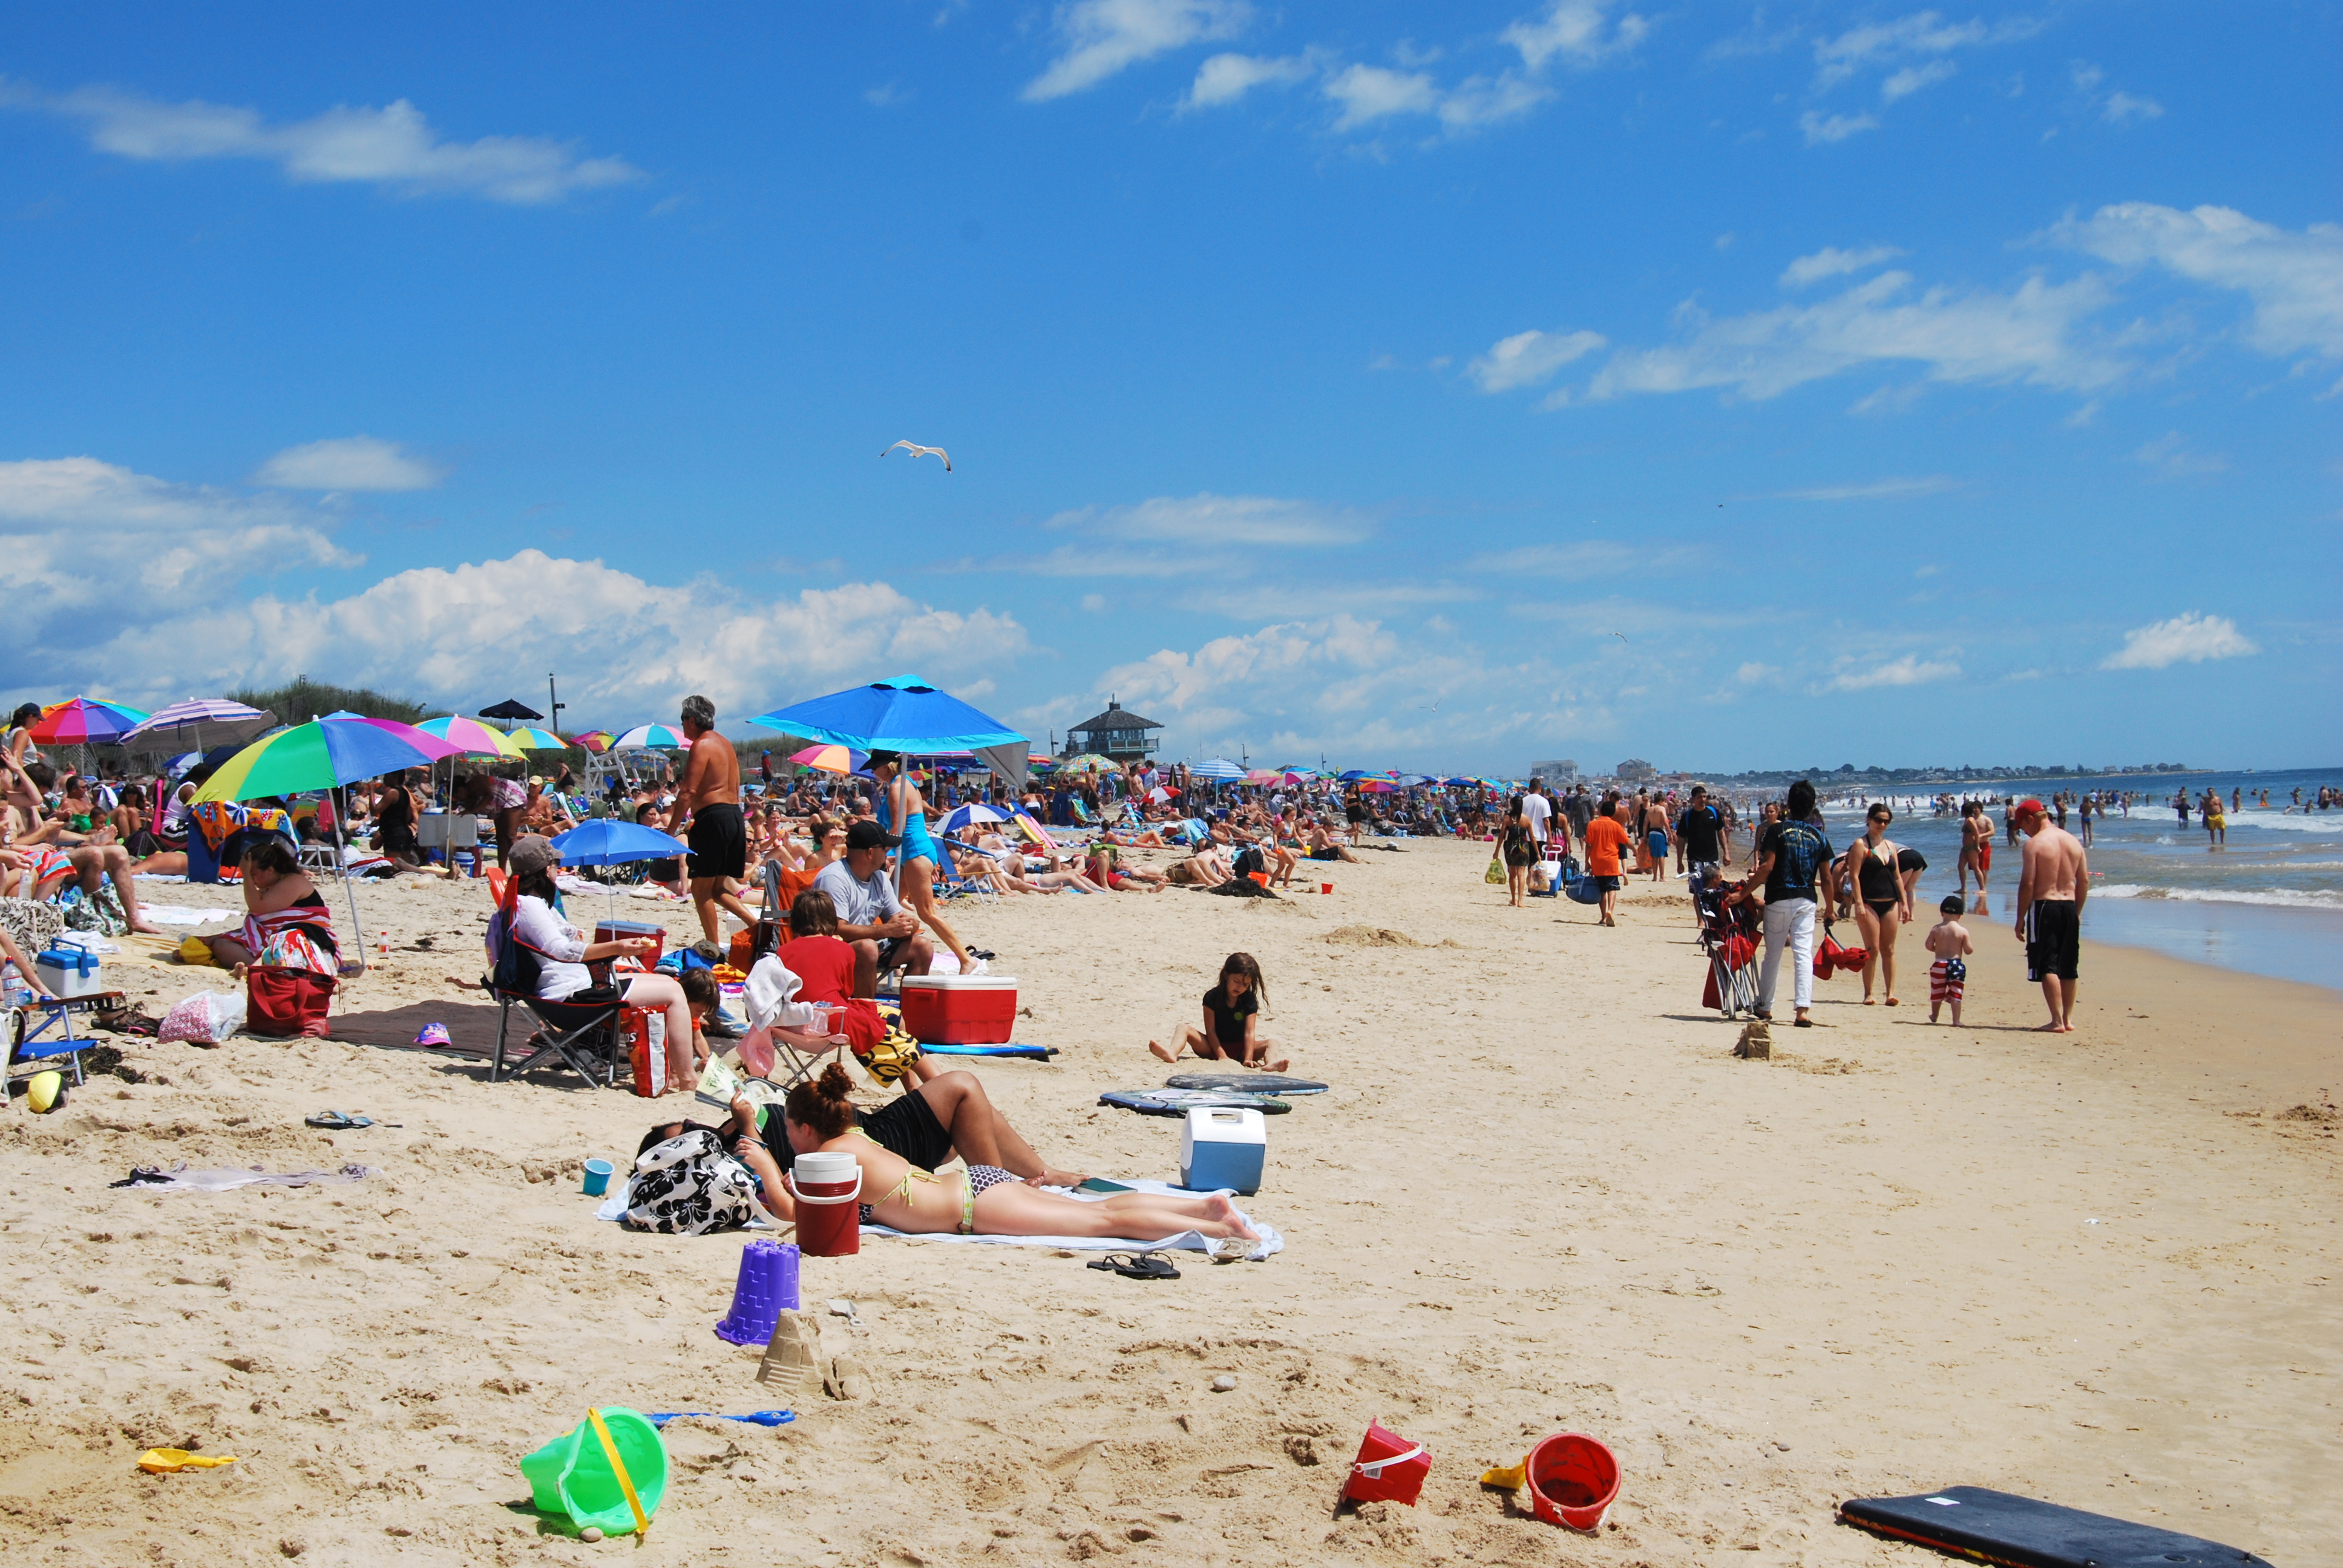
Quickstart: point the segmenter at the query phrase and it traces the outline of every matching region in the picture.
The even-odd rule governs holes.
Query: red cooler
[[[1017,980],[1009,977],[907,976],[901,981],[900,1000],[903,1029],[920,1042],[930,1044],[1004,1044],[1012,1041],[1018,1005]]]

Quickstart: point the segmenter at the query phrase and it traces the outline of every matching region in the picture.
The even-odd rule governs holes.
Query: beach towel
[[[1115,1251],[1161,1250],[1183,1250],[1208,1253],[1213,1243],[1194,1230],[1158,1241],[1121,1238],[935,1234],[910,1234],[882,1226],[866,1225],[861,1228],[863,1235],[951,1243],[981,1243],[1056,1248],[1068,1251]],[[1259,1262],[1284,1249],[1282,1234],[1240,1211],[1245,1223],[1261,1234],[1247,1260]],[[597,1220],[618,1221],[628,1212],[637,1179],[629,1178],[626,1190],[611,1193],[596,1211]],[[1135,1180],[1113,1184],[1123,1189],[1184,1197],[1209,1195],[1150,1181]],[[1108,1195],[1053,1188],[1050,1191],[1091,1201]],[[1232,1189],[1217,1189],[1218,1193],[1233,1196]]]
[[[1176,1250],[1209,1252],[1214,1242],[1193,1230],[1159,1240],[1115,1238],[908,1233],[871,1223],[861,1228],[864,1235],[955,1244],[987,1244],[1058,1248],[1065,1251],[1126,1251]],[[1278,1231],[1240,1211],[1240,1218],[1261,1237],[1245,1256],[1249,1261],[1262,1261],[1284,1249],[1284,1241]],[[1136,1180],[1115,1183],[1129,1190],[1185,1197],[1210,1195],[1151,1181]],[[1073,1191],[1054,1188],[1047,1190],[1088,1201],[1099,1201],[1111,1194]],[[1232,1189],[1212,1190],[1222,1195],[1234,1195]]]

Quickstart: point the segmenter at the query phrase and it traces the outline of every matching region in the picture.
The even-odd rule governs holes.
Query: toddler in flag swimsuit
[[[1936,1023],[1940,1009],[1949,1004],[1953,1026],[1960,1026],[1966,976],[1965,958],[1975,951],[1969,934],[1958,920],[1965,911],[1963,898],[1958,894],[1947,895],[1940,904],[1941,921],[1928,932],[1923,946],[1936,957],[1930,970],[1930,1023]]]

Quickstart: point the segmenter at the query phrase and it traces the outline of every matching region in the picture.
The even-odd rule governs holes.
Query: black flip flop
[[[1124,1277],[1145,1280],[1178,1279],[1182,1277],[1178,1269],[1160,1253],[1149,1252],[1141,1254],[1110,1254],[1104,1258],[1088,1262],[1087,1267],[1102,1271],[1111,1271]]]

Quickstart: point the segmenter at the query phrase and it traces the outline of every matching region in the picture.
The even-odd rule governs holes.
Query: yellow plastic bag
[[[1507,885],[1508,879],[1501,852],[1493,856],[1484,876],[1484,883],[1497,886]]]

